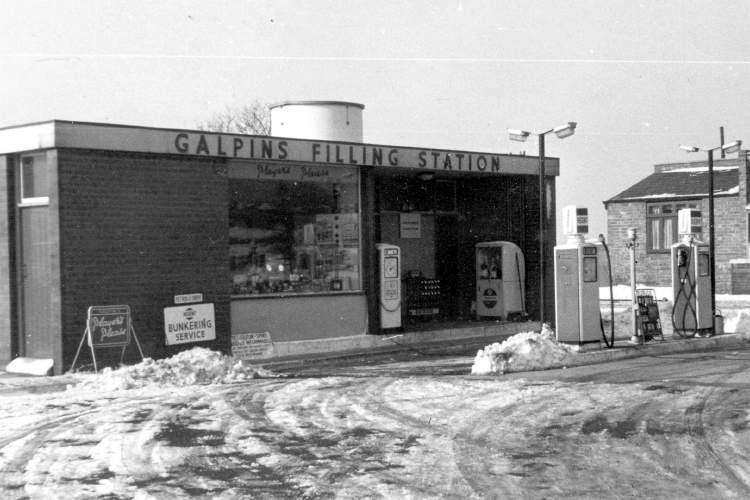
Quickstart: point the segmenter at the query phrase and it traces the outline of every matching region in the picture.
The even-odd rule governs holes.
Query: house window
[[[25,205],[42,204],[47,204],[49,200],[48,195],[48,176],[46,160],[46,156],[43,152],[37,154],[21,156],[20,163],[19,189],[20,193],[20,203]]]
[[[230,268],[234,295],[306,294],[361,290],[360,270],[359,189],[357,168],[344,167],[262,164],[243,162],[232,162],[229,168],[229,210]]]
[[[679,203],[655,203],[647,204],[647,251],[650,253],[670,252],[671,245],[678,241],[678,230],[677,225],[678,211],[685,208],[698,209],[698,202],[683,202]],[[698,232],[695,237],[700,239],[700,232]],[[694,227],[694,231],[700,228]]]

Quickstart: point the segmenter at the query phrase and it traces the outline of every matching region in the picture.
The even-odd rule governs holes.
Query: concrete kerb
[[[440,330],[360,336],[355,338],[327,339],[320,342],[312,341],[303,341],[286,344],[285,349],[294,353],[268,359],[251,361],[254,363],[270,369],[284,370],[313,364],[389,355],[411,351],[421,355],[457,354],[466,353],[470,350],[482,348],[491,343],[501,341],[517,333],[527,331],[539,331],[539,321],[486,324],[478,326]]]
[[[736,347],[738,348],[747,347],[750,342],[750,338],[740,333],[728,333],[706,338],[696,338],[674,339],[659,341],[653,341],[644,345],[638,345],[624,344],[611,349],[596,350],[572,353],[559,362],[544,368],[546,369],[556,369],[610,362],[638,357],[655,356],[692,352],[697,352],[716,349]],[[505,371],[506,373],[528,371],[526,370],[513,370],[511,365]]]
[[[545,369],[555,369],[603,363],[639,357],[665,355],[735,347],[740,348],[747,347],[750,342],[750,338],[742,334],[728,333],[708,338],[670,339],[662,341],[653,341],[644,345],[634,345],[624,342],[611,349],[601,349],[571,353],[559,362],[545,367]],[[381,356],[414,350],[423,355],[467,355],[467,366],[471,365],[473,354],[469,357],[469,350],[482,348],[491,343],[501,341],[513,334],[511,333],[453,338],[445,338],[419,344],[416,350],[414,343],[410,343],[366,349],[332,352],[321,355],[296,356],[285,359],[270,360],[262,365],[270,369],[284,370],[323,363]],[[505,371],[506,373],[521,372],[527,370],[513,370],[510,365]]]

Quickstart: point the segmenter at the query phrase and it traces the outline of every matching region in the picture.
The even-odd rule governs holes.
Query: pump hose
[[[611,263],[609,250],[605,240],[603,234],[599,234],[599,241],[602,245],[605,251],[605,254],[607,258],[608,277],[610,296],[610,330],[611,332],[609,342],[604,331],[603,319],[600,311],[600,326],[604,342],[607,348],[613,348],[615,335],[614,326],[615,322],[614,311],[613,284]]]
[[[673,328],[673,332],[683,338],[690,338],[694,336],[698,333],[698,323],[697,312],[690,299],[696,295],[696,283],[690,279],[690,268],[693,246],[692,241],[689,246],[684,268],[686,269],[684,279],[680,278],[679,266],[677,272],[677,278],[680,279],[680,286],[677,294],[675,297],[671,315],[671,319]],[[678,329],[675,321],[677,304],[681,295],[685,297],[685,303],[682,309],[681,325],[683,330]],[[695,325],[691,334],[685,334],[688,330],[685,326],[685,320],[687,317],[688,310],[690,310],[694,319]]]

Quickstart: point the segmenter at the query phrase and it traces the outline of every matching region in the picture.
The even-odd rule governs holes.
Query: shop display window
[[[304,294],[356,290],[361,289],[360,270],[360,234],[358,174],[356,168],[323,166],[283,165],[236,162],[229,165],[230,203],[229,212],[230,270],[234,295]]]

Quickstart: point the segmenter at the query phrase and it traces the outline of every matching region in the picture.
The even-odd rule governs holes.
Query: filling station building
[[[475,252],[478,243],[505,241],[519,247],[523,258],[501,269],[515,276],[524,310],[538,320],[539,256],[539,157],[362,143],[362,105],[348,102],[294,101],[272,106],[272,137],[55,120],[0,129],[0,361],[21,357],[53,360],[55,374],[69,370],[78,351],[88,364],[88,347],[80,352],[86,332],[97,331],[101,348],[123,333],[116,320],[92,318],[91,308],[126,304],[143,355],[159,359],[193,346],[208,347],[249,359],[281,358],[310,343],[325,351],[327,341],[383,333],[384,297],[393,298],[384,287],[378,245],[384,242],[398,247],[402,331],[476,325],[478,280],[483,279]],[[546,158],[546,280],[551,285],[552,251],[555,239],[555,176],[559,174],[559,160]],[[122,357],[119,349],[99,349],[97,356]],[[125,359],[141,359],[137,349],[128,347]],[[552,317],[551,291],[546,295],[547,317]]]

